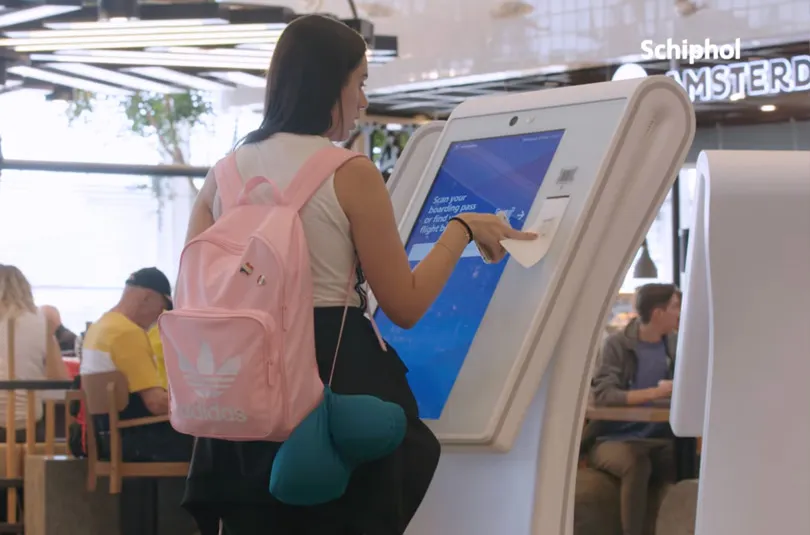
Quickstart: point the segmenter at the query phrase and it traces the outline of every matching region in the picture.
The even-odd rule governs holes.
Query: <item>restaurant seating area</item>
[[[110,411],[110,404],[120,404],[121,379],[111,376],[106,376],[81,390],[75,390],[71,381],[38,380],[14,380],[0,381],[0,388],[11,401],[8,406],[13,408],[14,397],[23,396],[29,408],[24,442],[18,443],[13,409],[6,416],[6,442],[0,445],[0,486],[6,494],[0,533],[22,533],[33,535],[193,535],[197,530],[192,518],[176,505],[182,494],[187,465],[176,466],[165,463],[121,463],[119,429],[115,429],[110,461],[97,461],[94,433],[88,435],[87,448],[93,459],[73,457],[67,443],[70,424],[78,422],[69,409],[72,402],[82,403],[92,414]],[[44,399],[44,441],[36,442],[34,407],[39,399]],[[78,359],[69,354],[63,357],[71,377],[77,375],[79,370]],[[13,377],[13,353],[9,377]],[[86,404],[87,399],[93,399],[96,404]]]
[[[598,470],[585,466],[579,468],[576,481],[576,499],[574,530],[575,535],[622,535],[619,514],[619,482],[616,478]],[[646,535],[693,535],[696,515],[698,480],[684,480],[674,484],[653,485],[650,490],[650,500],[648,504]]]
[[[618,478],[589,466],[587,459],[581,459],[576,477],[574,535],[622,535],[620,512],[620,482]],[[652,482],[650,486],[645,528],[645,535],[690,535],[694,533],[697,499],[697,479],[687,478],[677,482]],[[586,421],[614,421],[665,422],[669,420],[669,409],[664,407],[599,407],[589,406],[586,412]]]

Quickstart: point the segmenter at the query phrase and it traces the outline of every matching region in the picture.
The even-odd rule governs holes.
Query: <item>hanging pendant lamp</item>
[[[641,279],[658,279],[658,270],[650,255],[647,239],[645,238],[641,248],[641,253],[635,265],[634,272],[634,278]]]

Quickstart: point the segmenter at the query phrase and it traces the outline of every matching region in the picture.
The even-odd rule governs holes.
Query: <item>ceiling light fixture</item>
[[[236,56],[223,56],[215,54],[207,54],[205,49],[196,54],[189,53],[183,54],[175,54],[166,52],[166,49],[155,49],[148,51],[104,50],[89,50],[61,51],[56,53],[56,57],[63,57],[68,55],[72,55],[87,58],[114,58],[118,60],[135,59],[152,59],[159,60],[167,58],[176,58],[185,60],[200,61],[210,60],[217,62],[222,62],[239,63],[247,65],[257,64],[257,58],[248,58]],[[258,62],[267,65],[265,61],[260,59]]]
[[[213,72],[203,73],[207,76],[213,77],[227,82],[246,87],[255,88],[264,88],[266,85],[266,79],[262,77],[243,72],[235,71],[230,71],[226,72]]]
[[[245,50],[258,51],[273,52],[275,48],[275,43],[271,44],[265,43],[244,43],[242,44],[235,45],[235,48],[239,50]]]
[[[83,90],[94,93],[123,96],[133,95],[133,92],[125,89],[74,77],[64,75],[26,66],[17,66],[8,68],[8,72],[24,78],[30,78],[67,87]]]
[[[640,254],[634,268],[634,278],[639,279],[658,279],[658,270],[650,254],[647,239],[645,238],[641,248]]]
[[[3,10],[0,14],[0,27],[8,27],[55,16],[79,10],[82,7],[78,5],[38,5],[38,6],[16,9]]]
[[[386,63],[397,58],[396,42],[392,43],[384,43],[389,46],[377,48],[369,48],[366,53],[367,59],[372,63]],[[235,46],[235,50],[244,51],[251,51],[254,57],[258,57],[257,51],[261,51],[266,54],[261,57],[269,58],[275,48],[275,43],[271,44],[263,43],[243,43]],[[222,50],[228,50],[228,53],[235,53],[233,49],[219,49]]]
[[[237,25],[243,24],[270,23],[276,24],[279,30],[283,29],[287,23],[295,18],[295,14],[291,9],[284,7],[266,7],[246,9],[227,9],[213,2],[197,2],[170,3],[140,3],[138,7],[138,18],[116,17],[106,20],[99,20],[97,11],[90,8],[84,8],[81,14],[72,17],[68,20],[45,21],[44,26],[52,30],[99,30],[112,28],[121,31],[136,28],[162,28],[169,27],[222,25],[230,23]]]
[[[210,19],[181,19],[159,20],[120,20],[100,21],[70,22],[47,22],[42,25],[52,30],[112,30],[118,32],[136,28],[149,28],[151,31],[157,28],[180,27],[195,27],[228,24],[227,20],[219,18],[214,18]]]
[[[264,43],[276,38],[272,35],[262,32],[218,35],[213,32],[199,32],[198,34],[182,36],[145,36],[141,38],[109,38],[62,41],[12,47],[15,52],[54,52],[64,50],[128,49],[139,48],[183,46],[215,46],[220,45],[224,46],[247,42]]]
[[[775,105],[767,104],[768,105],[763,105],[759,108],[763,112],[772,112],[776,110],[776,106]]]
[[[83,63],[95,72],[83,71],[87,79],[106,78],[102,73],[119,73],[128,78],[121,78],[119,85],[157,92],[172,92],[172,86],[196,88],[213,91],[227,90],[235,85],[263,87],[265,82],[261,75],[268,67],[280,34],[295,14],[287,8],[266,7],[227,9],[215,3],[141,4],[136,10],[132,3],[138,0],[107,0],[100,16],[106,20],[90,20],[97,15],[95,7],[82,8],[79,14],[45,21],[44,28],[34,29],[30,26],[13,29],[0,36],[0,55],[6,50],[26,55],[35,68],[39,62],[67,65],[62,67],[48,66],[47,72],[61,71],[77,74]],[[367,57],[370,64],[389,62],[397,57],[397,38],[390,36],[375,36],[370,22],[356,18],[345,22],[362,33],[368,45]],[[213,71],[244,71],[238,80],[232,77],[201,77],[196,73],[177,72],[186,69]],[[68,2],[80,0],[43,0],[49,2]],[[157,69],[145,74],[148,67]]]
[[[180,85],[192,89],[211,92],[229,90],[234,87],[219,82],[162,67],[134,67],[125,70],[127,72]],[[246,73],[242,73],[249,77]]]
[[[129,36],[179,35],[203,31],[219,33],[225,32],[232,33],[264,31],[279,36],[284,28],[285,24],[265,23],[256,23],[252,24],[238,24],[216,25],[212,28],[200,28],[201,24],[187,25],[159,26],[155,27],[146,25],[141,26],[128,24],[123,27],[114,24],[86,29],[46,30],[18,31],[4,32],[9,39],[0,40],[0,46],[20,46],[28,44],[36,44],[44,39],[53,40],[57,39],[62,40],[85,38],[116,37],[124,35]]]
[[[370,18],[382,18],[391,17],[396,14],[396,9],[391,6],[379,2],[370,2],[359,2],[356,6]]]
[[[675,12],[682,17],[687,17],[692,15],[705,8],[705,5],[700,5],[694,0],[674,0],[674,6]]]
[[[243,48],[210,48],[204,49],[196,47],[156,47],[153,51],[160,52],[164,52],[173,54],[198,55],[202,54],[222,56],[230,58],[236,57],[241,58],[256,58],[265,61],[269,61],[275,46],[271,46],[269,51]]]
[[[115,71],[101,68],[91,65],[80,63],[52,63],[44,65],[45,67],[96,80],[130,88],[139,91],[164,94],[179,93],[183,93],[186,91],[180,88]]]
[[[534,6],[526,2],[520,1],[503,1],[498,4],[492,9],[490,11],[490,17],[496,20],[514,19],[526,17],[532,14],[535,10]]]
[[[102,64],[124,66],[150,66],[211,69],[266,71],[269,64],[265,61],[239,61],[235,58],[199,57],[187,55],[166,54],[126,51],[104,50],[95,50],[93,51],[74,51],[70,53],[44,54],[31,54],[31,60],[46,62],[80,62],[94,64]],[[99,53],[94,55],[80,53],[86,52]]]

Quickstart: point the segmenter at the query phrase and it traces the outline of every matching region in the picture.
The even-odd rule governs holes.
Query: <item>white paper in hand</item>
[[[568,196],[564,197],[546,199],[541,206],[539,215],[535,223],[523,229],[527,232],[534,232],[538,234],[536,239],[529,241],[506,239],[501,241],[502,245],[511,256],[525,268],[530,268],[542,260],[549,250],[560,223],[564,215],[570,199]]]

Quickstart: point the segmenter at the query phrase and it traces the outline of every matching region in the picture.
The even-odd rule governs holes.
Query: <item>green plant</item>
[[[175,94],[154,94],[139,92],[124,98],[107,96],[76,90],[68,106],[67,112],[69,121],[88,120],[98,109],[97,103],[113,100],[123,112],[128,122],[128,129],[139,136],[156,139],[159,150],[165,161],[175,165],[188,165],[188,136],[196,126],[203,124],[212,110],[210,102],[206,99],[204,93],[193,91]],[[166,177],[152,176],[151,181],[151,190],[159,204],[158,208],[159,218],[162,214],[163,204],[167,196],[166,180],[173,180]],[[187,178],[189,188],[196,194],[197,190],[192,178]]]
[[[189,133],[197,126],[203,124],[212,110],[210,102],[206,99],[204,93],[193,91],[175,94],[154,94],[139,92],[124,98],[107,96],[76,90],[67,110],[69,121],[87,120],[97,111],[99,102],[113,100],[120,106],[128,122],[128,129],[139,136],[153,137],[157,140],[158,148],[166,161],[176,165],[187,165],[188,161],[187,149]],[[189,183],[193,185],[190,178]]]
[[[187,164],[186,148],[190,131],[196,126],[202,123],[211,111],[210,103],[201,92],[189,92],[185,93],[158,95],[139,93],[121,101],[132,132],[145,137],[156,135],[161,152],[174,164],[181,165]]]

